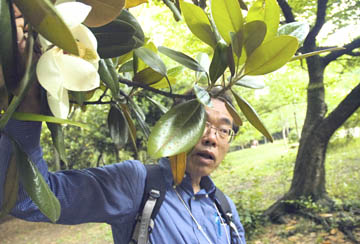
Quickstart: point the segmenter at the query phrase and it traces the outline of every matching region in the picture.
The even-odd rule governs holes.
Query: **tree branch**
[[[284,0],[277,0],[278,3],[284,15],[286,22],[287,23],[293,22],[295,21],[295,17],[294,16],[291,8],[288,3]]]
[[[321,131],[318,133],[325,136],[326,137],[330,138],[333,133],[360,107],[360,82],[341,102],[323,121],[319,127]],[[328,138],[323,138],[326,139]]]
[[[328,0],[318,0],[317,8],[317,12],[316,17],[317,15],[316,21],[314,26],[310,31],[304,42],[304,46],[306,47],[307,51],[311,51],[316,45],[316,38],[319,33],[325,22],[325,20],[327,5]]]
[[[322,58],[326,67],[330,62],[335,60],[339,57],[345,54],[353,56],[359,56],[359,52],[353,52],[354,49],[360,48],[360,35],[359,37],[344,46],[345,49],[332,52]]]
[[[120,78],[119,81],[120,83],[125,84],[128,86],[133,87],[142,88],[149,91],[171,98],[177,98],[188,99],[195,98],[195,96],[193,95],[188,95],[176,94],[169,92],[162,91],[154,88],[142,83],[138,82],[131,81],[126,79]]]

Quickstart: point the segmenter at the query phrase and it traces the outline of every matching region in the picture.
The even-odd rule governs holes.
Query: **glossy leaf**
[[[125,5],[125,0],[79,0],[79,1],[91,6],[92,6],[91,12],[90,12],[88,16],[84,22],[87,26],[92,27],[96,27],[105,25],[112,21],[117,17],[119,16],[121,12]]]
[[[177,67],[170,68],[167,73],[168,73],[168,76],[171,77],[176,77],[182,74],[183,70],[183,66],[175,66]]]
[[[60,158],[64,163],[67,167],[68,163],[65,150],[64,133],[63,134],[62,126],[58,124],[51,123],[47,123],[47,127],[48,127],[51,133],[52,140],[56,150],[58,153]]]
[[[261,89],[265,87],[265,84],[261,79],[247,76],[246,76],[241,79],[237,81],[236,81],[235,85],[241,86],[254,89]]]
[[[3,197],[3,201],[1,207],[0,215],[0,219],[6,216],[12,209],[15,206],[17,198],[19,186],[19,173],[17,169],[16,161],[15,156],[16,155],[12,154],[6,174],[6,175],[3,188],[4,192]]]
[[[179,104],[170,109],[167,113],[163,115],[155,125],[149,137],[148,144],[148,153],[153,158],[157,158],[175,155],[190,150],[198,141],[202,135],[205,127],[205,123],[206,119],[205,110],[202,104],[195,99]]]
[[[112,95],[116,97],[118,93],[118,86],[114,80],[104,59],[101,59],[99,62],[99,67],[98,72],[100,76],[101,81],[105,83],[107,87],[111,90],[112,94]]]
[[[223,43],[219,42],[216,47],[214,53],[213,58],[210,65],[209,72],[211,82],[214,84],[221,75],[223,75],[228,64],[228,47]]]
[[[144,44],[144,34],[141,27],[134,16],[127,10],[123,10],[119,16],[115,20],[108,24],[103,26],[91,29],[98,41],[98,53],[101,58],[109,58],[116,57],[127,54],[134,49],[139,47]]]
[[[308,34],[310,30],[310,27],[308,23],[302,22],[292,22],[282,25],[278,30],[278,35],[288,35],[293,36],[297,38],[299,43],[303,43]]]
[[[2,68],[2,70],[0,66],[1,77],[0,75],[0,108],[2,108],[3,100],[6,96],[5,94],[6,86],[8,90],[6,93],[9,93],[14,91],[16,87],[18,79],[16,69],[17,66],[16,61],[16,54],[15,56],[17,46],[15,45],[16,41],[16,32],[14,32],[15,28],[12,28],[10,12],[11,6],[11,1],[5,0],[0,0],[0,28],[1,32],[0,37],[0,65]],[[2,71],[6,71],[3,74]]]
[[[198,101],[202,103],[203,105],[207,106],[212,107],[211,100],[211,98],[208,92],[203,88],[195,84],[193,89]]]
[[[164,114],[169,111],[168,110],[166,107],[165,107],[159,102],[154,99],[153,99],[150,97],[146,96],[146,100],[147,99],[159,108],[162,113]]]
[[[292,61],[302,59],[316,55],[318,55],[322,53],[334,51],[346,49],[343,47],[335,47],[333,48],[329,48],[317,51],[307,53],[295,56],[289,61]]]
[[[19,170],[19,175],[20,181],[25,190],[30,197],[33,201],[38,207],[40,211],[54,223],[59,219],[61,209],[60,204],[58,200],[48,186],[43,177],[34,163],[30,161],[26,154],[22,151],[17,143],[13,142],[16,159],[17,166]]]
[[[240,31],[236,33],[232,32],[230,34],[231,40],[231,44],[232,50],[238,58],[240,58],[242,53],[244,38],[243,30],[240,30]]]
[[[70,30],[59,15],[55,9],[52,3],[48,0],[34,0],[30,1],[26,0],[14,0],[14,2],[19,8],[27,21],[29,21],[34,28],[44,37],[52,43],[57,46],[69,53],[79,56],[79,52],[78,47],[74,38]]]
[[[248,8],[246,4],[243,0],[238,0],[240,5],[241,9],[248,11]]]
[[[267,31],[264,42],[271,40],[271,39],[277,35],[277,31],[279,26],[280,18],[280,9],[278,5],[276,0],[256,0],[253,4],[248,12],[246,19],[246,22],[251,22],[255,20],[260,20],[265,22],[267,27]]]
[[[212,0],[211,5],[212,15],[216,26],[220,34],[227,44],[230,44],[231,42],[230,32],[236,33],[242,29],[243,19],[241,9],[238,0]]]
[[[127,123],[129,130],[130,133],[129,134],[130,138],[136,152],[137,152],[136,137],[136,129],[133,121],[132,120],[129,109],[128,109],[127,105],[123,104],[120,104],[120,107],[124,115],[127,122]]]
[[[158,49],[159,51],[175,61],[179,63],[192,70],[200,72],[206,72],[202,66],[195,60],[187,55],[181,52],[179,52],[163,46],[159,46]]]
[[[69,91],[67,92],[69,92],[69,96],[70,100],[74,100],[75,101],[77,105],[82,106],[85,101],[86,101],[86,96],[87,98],[86,92]]]
[[[179,185],[182,181],[184,177],[186,168],[186,158],[187,154],[186,152],[182,152],[182,153],[172,156],[170,156],[170,164],[173,177],[173,179],[176,185]]]
[[[165,65],[158,55],[156,53],[149,49],[144,47],[140,47],[135,50],[134,51],[137,56],[141,59],[150,67],[155,71],[159,73],[164,76],[166,76],[167,72],[166,66]]]
[[[239,107],[249,122],[260,132],[270,141],[273,142],[273,139],[271,135],[265,127],[263,123],[261,121],[255,110],[253,109],[247,101],[232,91],[233,96],[234,96],[237,103]]]
[[[244,44],[247,56],[249,57],[257,47],[259,47],[264,40],[266,34],[267,28],[266,30],[266,25],[263,21],[257,20],[245,24],[244,29]]]
[[[84,124],[79,122],[68,120],[57,118],[55,117],[42,115],[38,114],[26,113],[18,112],[14,112],[13,116],[11,117],[14,119],[26,121],[37,121],[41,122],[41,121],[53,123],[62,124],[67,124],[80,127],[84,129],[88,129],[89,131],[90,127],[86,124]]]
[[[206,70],[209,70],[210,62],[210,60],[208,54],[200,52],[196,57],[196,59],[201,66]],[[206,80],[207,82],[207,77],[208,75],[206,71],[206,73],[202,72],[197,72],[195,73],[196,77],[196,81]]]
[[[231,75],[231,77],[234,77],[235,75],[236,69],[235,65],[235,61],[233,53],[231,43],[230,45],[227,49],[227,62]]]
[[[183,15],[186,23],[191,32],[202,41],[207,44],[213,48],[215,48],[217,42],[215,33],[213,31],[209,20],[205,12],[199,7],[191,3],[188,3],[184,1],[180,1],[180,4]]]
[[[114,81],[115,93],[116,95],[119,91],[119,84],[118,80],[119,80],[118,74],[115,68],[115,66],[111,59],[105,59],[105,62],[109,71],[113,81]]]
[[[121,110],[114,106],[111,106],[108,116],[107,121],[110,134],[111,137],[116,146],[120,148],[124,147],[128,140],[129,136],[129,132],[126,119],[125,118]]]
[[[235,124],[235,125],[240,126],[243,124],[243,123],[240,116],[236,110],[231,104],[226,101],[225,104],[226,108],[232,117]]]
[[[164,78],[159,81],[155,83],[150,85],[151,87],[156,89],[167,88],[169,87],[169,83],[170,81],[170,85],[174,85],[176,82],[177,81],[175,77],[168,77],[166,80],[166,77]]]
[[[279,36],[265,43],[255,50],[251,55],[246,61],[245,66],[245,75],[262,75],[274,71],[278,69],[284,65],[292,58],[296,51],[298,47],[298,43],[296,38],[291,36]]]
[[[135,74],[135,75],[133,78],[134,81],[143,83],[149,85],[151,85],[161,80],[164,76],[161,74],[153,70],[152,68],[148,67],[146,68]]]

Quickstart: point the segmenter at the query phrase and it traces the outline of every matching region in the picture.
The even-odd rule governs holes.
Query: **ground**
[[[60,244],[64,243],[69,244],[106,244],[113,243],[110,227],[105,224],[98,224],[94,223],[71,226],[57,225],[45,223],[31,223],[16,219],[11,219],[0,225],[0,236],[1,244]],[[315,225],[309,221],[292,217],[294,218],[288,219],[288,224],[284,225],[278,225],[272,224],[264,227],[261,234],[256,237],[252,240],[248,241],[248,244],[353,244],[337,229],[333,229],[329,232],[324,231],[321,227]],[[355,231],[356,238],[360,239],[360,228]]]

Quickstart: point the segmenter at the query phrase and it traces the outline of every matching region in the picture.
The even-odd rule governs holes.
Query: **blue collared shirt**
[[[77,224],[89,222],[104,222],[111,225],[115,244],[128,244],[143,195],[146,176],[146,169],[141,162],[134,160],[127,161],[102,167],[79,170],[58,171],[54,173],[49,172],[42,155],[39,139],[41,128],[41,123],[35,122],[23,122],[12,120],[5,129],[6,133],[13,136],[20,144],[22,148],[37,166],[52,190],[61,203],[61,215],[58,224]],[[204,244],[208,242],[179,198],[172,187],[173,182],[170,167],[167,159],[160,159],[159,163],[165,170],[165,179],[168,189],[163,203],[155,220],[155,226],[149,238],[152,244],[173,243],[184,243],[188,244],[199,243]],[[214,204],[214,196],[215,186],[210,177],[203,177],[201,181],[201,190],[194,195],[190,176],[186,176],[183,181],[176,189],[192,214],[212,243],[228,243],[229,229],[228,225],[223,225]],[[20,185],[18,201],[11,214],[16,217],[30,221],[50,221],[39,210]],[[11,156],[12,146],[11,142],[5,134],[0,137],[0,205],[2,201],[3,187],[7,167]],[[240,235],[234,237],[233,243],[240,244],[245,244],[244,230],[233,202],[229,199],[233,215],[233,219]]]

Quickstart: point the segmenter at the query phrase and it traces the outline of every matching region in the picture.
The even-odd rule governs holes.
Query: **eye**
[[[225,135],[229,135],[230,131],[230,129],[228,128],[219,128],[220,133],[224,134]]]

